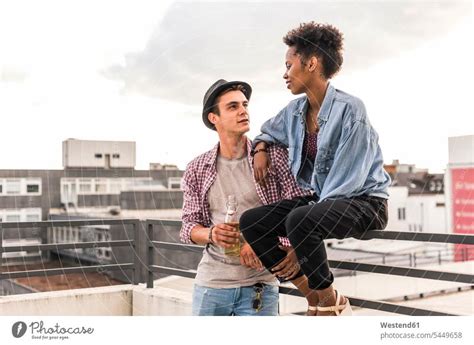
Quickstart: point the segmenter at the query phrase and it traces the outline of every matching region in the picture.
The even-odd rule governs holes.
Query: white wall
[[[76,140],[70,139],[63,142],[63,167],[100,167],[102,168],[106,166],[106,154],[110,154],[110,167],[127,168],[134,168],[136,163],[136,146],[135,142],[115,141],[98,141]],[[102,154],[102,158],[96,158],[94,154]],[[113,158],[113,154],[119,154],[120,158]]]
[[[406,220],[399,220],[398,213],[398,208],[405,208],[405,213],[408,213],[407,205],[408,193],[408,187],[395,186],[393,187],[389,187],[388,192],[390,196],[388,203],[388,211],[389,219],[388,224],[386,229],[393,231],[408,231],[408,224]]]
[[[472,166],[474,163],[474,135],[465,136],[453,137],[448,138],[448,152],[449,150],[448,163],[450,165],[463,165]]]
[[[148,289],[144,286],[136,286],[133,291],[133,307],[132,316],[190,316],[192,313],[192,291],[182,291],[171,288],[157,286],[152,289]]]
[[[58,291],[6,296],[0,298],[0,316],[6,316],[18,315],[57,316],[132,316],[132,285],[120,285],[114,286]]]
[[[428,194],[424,195],[413,195],[408,197],[407,202],[407,220],[409,231],[411,225],[411,231],[416,232],[444,233],[448,232],[446,215],[445,198],[444,194],[435,194],[431,195]]]
[[[446,198],[444,194],[408,195],[408,187],[389,187],[389,192],[390,196],[388,204],[389,212],[389,221],[387,226],[387,230],[398,231],[426,232],[441,233],[445,233],[448,231],[446,206],[440,206],[446,203]],[[405,208],[405,220],[399,218],[399,214],[398,209]]]

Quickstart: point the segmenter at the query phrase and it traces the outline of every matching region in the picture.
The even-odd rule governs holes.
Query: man
[[[311,193],[298,187],[288,167],[288,155],[286,150],[276,146],[269,149],[275,172],[268,179],[265,189],[253,178],[251,142],[245,135],[249,130],[249,115],[247,109],[252,90],[249,84],[239,81],[228,82],[220,79],[209,88],[204,97],[202,118],[205,125],[209,128],[216,131],[219,137],[219,143],[211,150],[197,157],[187,166],[183,179],[184,201],[180,237],[183,242],[206,245],[201,262],[198,267],[193,294],[193,315],[278,315],[278,282],[273,274],[264,269],[261,262],[247,243],[242,243],[239,256],[225,255],[225,250],[242,241],[240,234],[233,226],[225,224],[226,202],[229,195],[234,195],[238,204],[237,217],[248,209],[276,202],[284,198],[289,199]],[[294,252],[286,239],[280,238],[281,247],[287,254],[276,274],[290,280],[304,292],[310,306],[316,306],[315,295],[309,290],[306,277],[302,275]]]

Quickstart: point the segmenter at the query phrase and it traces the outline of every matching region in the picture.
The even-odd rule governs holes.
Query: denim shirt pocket
[[[316,160],[315,169],[318,174],[328,174],[333,164],[334,160],[334,155],[330,149],[320,147],[322,148],[318,148],[318,152],[316,158]]]

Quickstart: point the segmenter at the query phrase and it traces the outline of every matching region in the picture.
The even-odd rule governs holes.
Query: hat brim
[[[239,85],[243,86],[244,90],[244,94],[249,101],[252,93],[252,88],[248,83],[240,81],[231,81],[221,85],[214,90],[208,98],[204,106],[202,116],[203,121],[206,126],[212,130],[216,130],[215,126],[210,122],[207,115],[211,112],[215,105],[215,101],[219,94],[228,89],[234,86]]]

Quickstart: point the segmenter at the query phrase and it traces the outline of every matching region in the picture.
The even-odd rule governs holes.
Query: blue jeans
[[[258,312],[251,306],[256,294],[253,286],[233,288],[226,288],[218,289],[194,285],[192,311],[192,316],[229,316],[233,315],[238,316],[278,316],[279,291],[278,286],[264,285],[263,291],[261,295],[262,303],[262,307]]]

